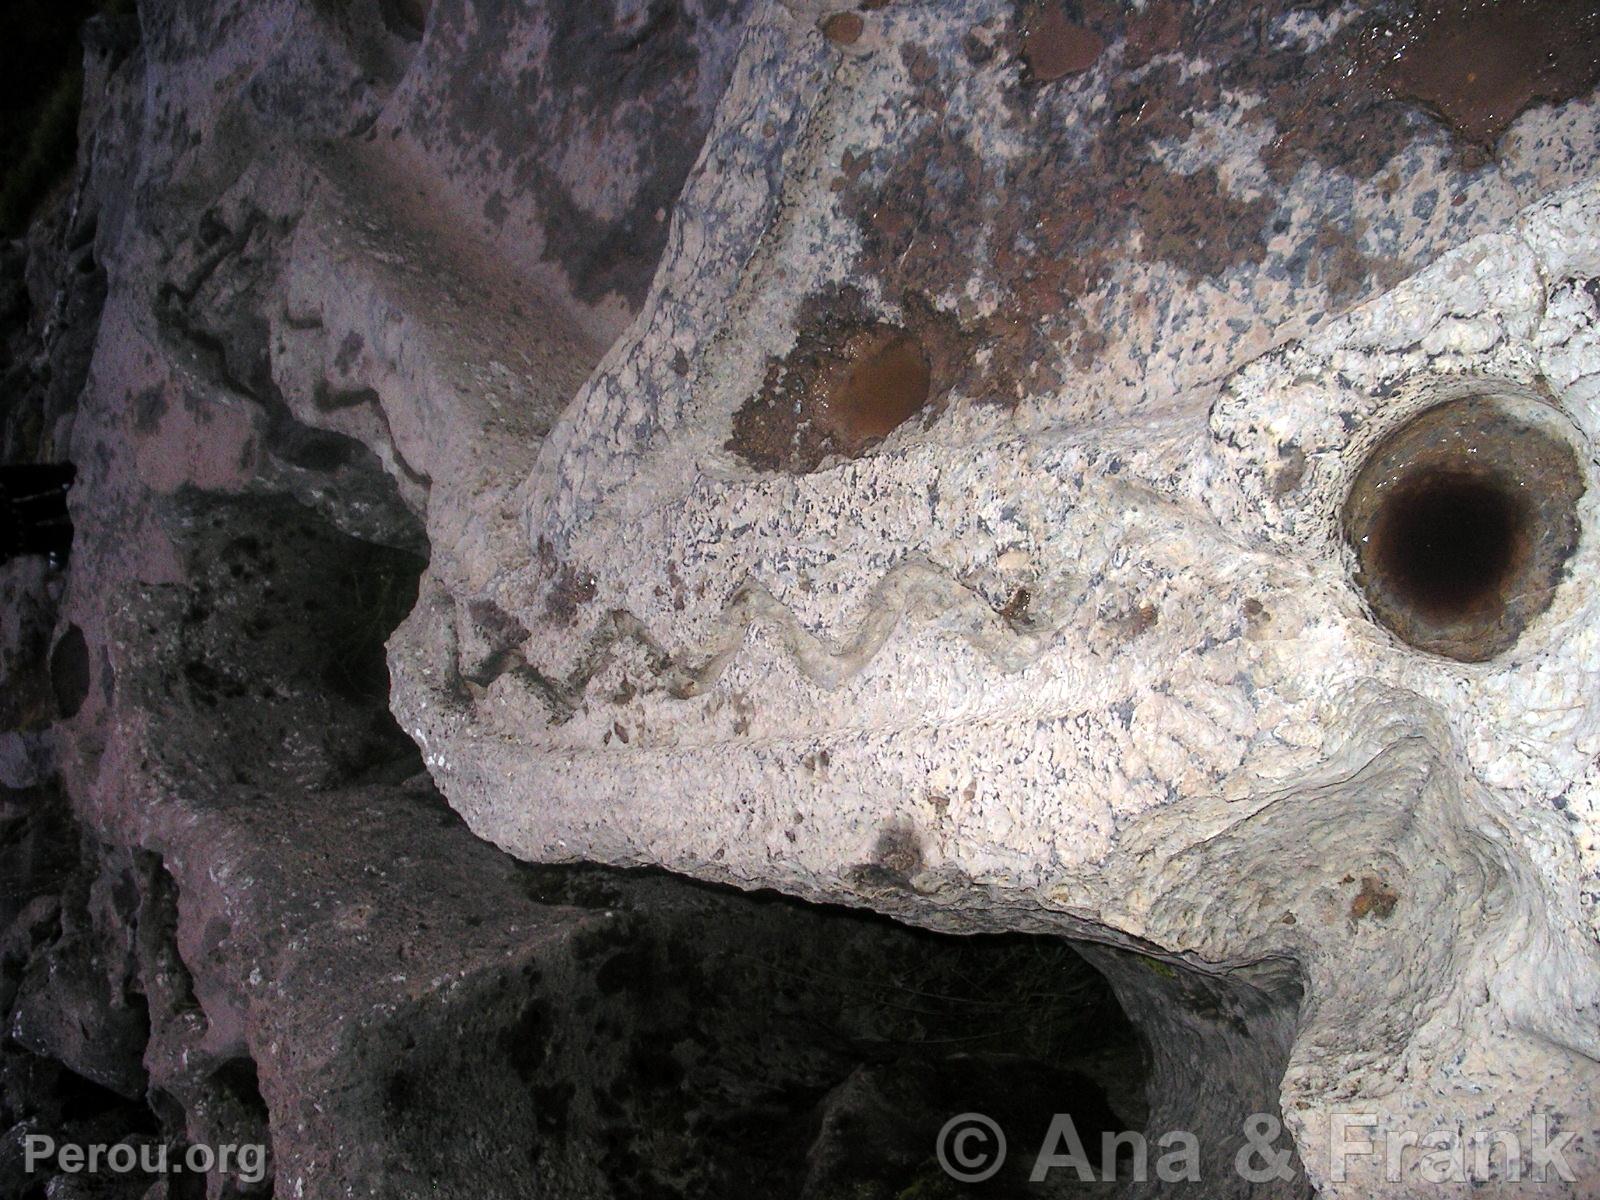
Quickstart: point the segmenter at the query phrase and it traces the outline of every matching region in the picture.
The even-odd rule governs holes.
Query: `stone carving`
[[[1353,1103],[1382,1107],[1394,1129],[1481,1128],[1499,1115],[1592,1109],[1600,971],[1594,891],[1593,547],[1575,534],[1593,519],[1597,218],[1591,104],[1534,105],[1489,136],[1446,101],[1408,105],[1407,72],[1451,39],[1498,37],[1475,17],[1386,31],[1410,41],[1392,64],[1372,58],[1382,18],[1345,9],[1196,14],[1176,5],[1019,25],[1009,5],[874,10],[853,39],[824,36],[783,8],[755,12],[697,170],[688,177],[651,295],[532,458],[486,492],[435,481],[429,514],[470,509],[493,538],[436,539],[421,602],[393,643],[394,707],[445,793],[478,833],[532,861],[601,859],[872,907],[940,929],[1043,929],[1154,950],[1199,968],[1294,963],[1304,993],[1282,1099],[1302,1157],[1324,1195],[1384,1194],[1383,1169],[1334,1182],[1328,1119]],[[1474,453],[1515,463],[1531,437],[1548,438],[1563,479],[1507,466],[1532,496],[1528,538],[1553,541],[1538,593],[1478,652],[1444,656],[1374,619],[1342,516],[1364,465],[1408,420],[1477,398],[1539,424],[1493,423]],[[1032,56],[1036,38],[1078,40]]]
[[[1541,1195],[1593,1195],[1600,1050],[1600,771],[1594,461],[1600,434],[1600,115],[1593,6],[1549,0],[1444,7],[1014,0],[509,5],[475,0],[151,2],[91,26],[78,177],[5,265],[32,285],[27,329],[4,331],[35,417],[4,430],[78,463],[72,576],[8,567],[3,662],[23,680],[0,752],[32,891],[7,912],[2,999],[30,1054],[113,1090],[149,1124],[196,1139],[271,1137],[278,1194],[644,1194],[690,1177],[699,1195],[780,1173],[817,1198],[856,1180],[845,1117],[886,1129],[906,1188],[950,1078],[988,1097],[1077,1088],[1086,1113],[1199,1135],[1206,1197],[1524,1196],[1506,1161],[1435,1189],[1421,1153],[1337,1159],[1336,1116],[1374,1113],[1360,1137],[1445,1130],[1585,1130]],[[662,867],[697,880],[864,908],[944,934],[1071,937],[1128,1014],[1090,1080],[983,1052],[851,1059],[852,1025],[809,1068],[745,1057],[763,1027],[676,1018],[740,983],[746,939],[817,964],[821,915],[570,863]],[[807,984],[807,1014],[907,981],[955,988],[973,945],[848,917],[855,984]],[[677,1091],[768,1132],[820,1128],[814,1142],[716,1158]],[[1251,1182],[1234,1170],[1251,1112],[1284,1122],[1293,1141],[1284,1177]],[[499,1146],[475,1089],[536,1125],[527,1145]],[[654,1045],[666,1036],[741,1065],[739,1087]],[[573,1086],[591,1040],[616,1087]],[[61,644],[71,686],[18,662]],[[643,999],[635,975],[676,990],[664,1016]],[[1087,1036],[1081,1011],[1026,1044]]]

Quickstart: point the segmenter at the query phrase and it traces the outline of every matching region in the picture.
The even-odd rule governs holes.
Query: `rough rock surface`
[[[1344,534],[1347,497],[1372,449],[1420,412],[1480,394],[1570,444],[1585,474],[1600,440],[1600,65],[1592,4],[1218,3],[760,1],[517,5],[488,0],[153,0],[88,27],[79,173],[0,264],[6,459],[72,457],[78,540],[68,575],[14,562],[0,576],[0,823],[7,881],[0,946],[0,1188],[44,1194],[19,1166],[23,1138],[271,1144],[271,1180],[97,1180],[130,1196],[943,1196],[933,1136],[958,1111],[989,1111],[1027,1146],[1043,1113],[1070,1110],[1081,1127],[1195,1131],[1204,1183],[1031,1188],[1014,1161],[988,1194],[1386,1197],[1532,1194],[1497,1161],[1475,1182],[1426,1183],[1423,1155],[1332,1162],[1333,1114],[1377,1114],[1369,1134],[1557,1126],[1576,1175],[1536,1194],[1585,1198],[1600,1189],[1600,741],[1593,487],[1569,505],[1580,536],[1507,650],[1475,663],[1418,651],[1371,618]],[[1232,1170],[1251,1113],[1286,1122],[1286,1177],[1252,1183]],[[1555,544],[1524,505],[1518,534]],[[49,1195],[90,1194],[61,1173]]]
[[[415,601],[432,480],[528,459],[562,406],[639,305],[742,27],[740,9],[539,13],[383,4],[331,9],[247,4],[202,9],[165,3],[88,27],[81,171],[3,259],[5,381],[0,426],[7,461],[73,457],[77,546],[65,575],[29,559],[0,568],[0,1197],[885,1195],[940,1185],[932,1137],[958,1100],[1016,1113],[1028,1137],[1047,1106],[1017,1103],[1013,1080],[1076,1114],[1088,1136],[1144,1119],[1146,1053],[1101,974],[1059,939],[946,939],[877,918],[607,869],[531,868],[472,835],[432,788],[416,749],[389,714],[383,642]],[[264,1168],[160,1177],[26,1166],[29,1137],[76,1145],[267,1147]],[[525,109],[570,135],[532,146],[492,97],[518,78]],[[433,411],[387,409],[386,395],[429,396]],[[527,232],[534,220],[552,223],[548,254]],[[1206,1009],[1187,1022],[1201,1032],[1227,1017]]]
[[[1335,1111],[1381,1111],[1380,1130],[1478,1129],[1540,1111],[1593,1127],[1600,994],[1594,612],[1592,537],[1581,543],[1551,601],[1508,651],[1479,666],[1419,652],[1373,622],[1354,583],[1338,513],[1370,446],[1420,410],[1478,391],[1543,405],[1588,464],[1596,441],[1597,119],[1592,44],[1522,95],[1478,95],[1438,55],[1496,52],[1515,27],[1563,18],[1594,34],[1588,5],[1413,13],[1382,5],[1081,6],[1067,19],[1045,7],[980,4],[876,8],[844,39],[801,4],[756,11],[646,304],[555,425],[526,476],[508,464],[490,495],[435,485],[429,515],[469,505],[486,531],[509,510],[520,527],[482,541],[437,538],[418,607],[393,643],[394,710],[470,827],[524,858],[660,864],[694,876],[871,906],[932,928],[1045,930],[1148,948],[1206,970],[1289,963],[1303,991],[1281,1096],[1309,1175],[1327,1195],[1384,1195],[1386,1164],[1358,1163],[1341,1184],[1328,1156]],[[886,436],[845,378],[872,329],[901,330],[920,347],[927,394]],[[1579,1149],[1583,1195],[1600,1175],[1600,1145]],[[1576,514],[1592,530],[1592,489]]]

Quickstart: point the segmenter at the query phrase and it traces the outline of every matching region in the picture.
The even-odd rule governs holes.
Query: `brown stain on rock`
[[[1326,289],[1333,304],[1341,308],[1359,297],[1372,285],[1387,288],[1403,279],[1408,272],[1402,264],[1368,255],[1360,249],[1360,239],[1366,231],[1366,223],[1358,218],[1344,224],[1332,221],[1324,222],[1317,231],[1307,259],[1306,279],[1311,282],[1320,282]]]
[[[1124,66],[1132,70],[1143,66],[1156,56],[1176,50],[1182,41],[1189,5],[1183,0],[1152,0],[1142,11],[1128,17]]]
[[[1349,912],[1352,920],[1360,921],[1370,915],[1386,921],[1392,914],[1401,897],[1377,878],[1369,875],[1362,878],[1360,891],[1352,901]]]
[[[727,448],[759,470],[809,473],[833,458],[855,458],[883,441],[892,432],[930,407],[940,355],[932,355],[917,330],[868,318],[860,293],[844,292],[832,297],[832,306],[822,297],[807,303],[795,347],[784,359],[770,361],[761,391],[735,413]],[[930,310],[913,305],[907,312],[914,325],[936,325]]]
[[[821,33],[831,42],[837,45],[847,46],[855,44],[863,34],[865,26],[863,18],[856,13],[848,12],[830,14],[820,22]]]
[[[1279,465],[1272,478],[1270,489],[1273,497],[1280,500],[1298,490],[1305,477],[1308,465],[1307,457],[1298,445],[1287,443],[1279,448]]]
[[[1046,3],[1033,13],[1027,24],[1023,37],[1021,54],[1032,78],[1041,82],[1049,82],[1086,71],[1094,65],[1105,48],[1105,40],[1092,29],[1072,21],[1059,3]]]
[[[902,878],[908,878],[920,870],[923,864],[923,849],[915,828],[906,821],[888,823],[880,832],[873,853],[873,862],[878,866]]]
[[[1030,590],[1025,587],[1017,587],[1012,592],[1006,602],[996,610],[998,615],[1013,628],[1025,628],[1031,620],[1030,610],[1033,598]]]
[[[1214,278],[1241,264],[1262,262],[1266,253],[1262,232],[1276,204],[1264,197],[1245,201],[1227,191],[1215,169],[1207,167],[1186,176],[1160,169],[1146,169],[1133,186],[1131,198],[1144,234],[1144,257],[1172,263],[1194,275]]]
[[[1276,196],[1237,195],[1211,168],[1181,176],[1164,166],[1155,147],[1184,143],[1205,131],[1198,114],[1235,109],[1245,124],[1271,127],[1260,157],[1271,179],[1284,186],[1309,164],[1362,181],[1375,178],[1416,141],[1444,142],[1466,169],[1481,165],[1482,152],[1422,114],[1423,100],[1402,97],[1389,79],[1380,49],[1395,8],[1375,5],[1326,44],[1310,46],[1273,32],[1298,3],[1196,6],[1180,0],[1153,0],[1137,13],[1107,0],[1018,0],[1010,14],[970,28],[956,52],[939,58],[916,46],[901,48],[911,80],[903,101],[914,117],[900,140],[853,157],[834,183],[842,211],[862,229],[861,271],[877,278],[887,296],[936,296],[951,304],[963,336],[987,366],[951,381],[965,396],[1004,405],[1056,387],[1091,365],[1117,331],[1104,325],[1102,302],[1114,270],[1129,258],[1168,262],[1202,279],[1252,271],[1264,262],[1271,239],[1298,224],[1301,248],[1283,250],[1288,281],[1312,303],[1344,311],[1422,266],[1451,226],[1468,222],[1445,211],[1423,233],[1366,233],[1350,219],[1347,194],[1330,190],[1325,210],[1306,219],[1281,210]],[[1004,162],[991,160],[982,131],[948,104],[964,77],[977,72],[1008,73],[1015,84],[1006,90],[1008,136],[1033,152]],[[1038,85],[1060,67],[1090,64],[1093,44],[1121,61],[1096,77],[1094,106],[1065,103],[1066,88]],[[1533,88],[1554,97],[1578,94],[1588,73],[1564,67]],[[1078,49],[1076,56],[1044,57],[1053,30]],[[1480,19],[1475,5],[1461,21],[1491,26],[1511,18]],[[981,280],[981,300],[963,294],[972,278]],[[1514,0],[1516,13],[1537,9],[1537,0]]]
[[[954,309],[963,338],[987,360],[980,377],[964,371],[951,382],[977,401],[1008,405],[1025,395],[1059,386],[1103,351],[1108,335],[1091,308],[1133,224],[1141,230],[1144,258],[1169,257],[1187,270],[1209,275],[1261,259],[1273,205],[1264,199],[1244,200],[1225,189],[1213,169],[1181,177],[1154,160],[1152,144],[1186,139],[1195,131],[1191,110],[1212,107],[1221,99],[1220,83],[1211,75],[1184,80],[1180,63],[1164,61],[1141,73],[1114,72],[1105,84],[1106,103],[1087,115],[1047,104],[1050,89],[1017,89],[1010,95],[1014,133],[1037,151],[1013,163],[988,163],[963,123],[947,119],[946,98],[954,83],[937,68],[907,94],[908,107],[929,117],[895,148],[850,158],[851,173],[836,182],[842,208],[863,229],[863,269],[880,277],[889,295],[948,296],[953,282],[977,275],[993,290],[993,310],[957,296]],[[1023,54],[1029,18],[1025,11],[1014,23],[984,26],[982,38],[968,34],[965,69],[1003,70]],[[1185,35],[1190,10],[1173,3],[1136,26],[1144,51],[1156,54]],[[1110,46],[1130,18],[1118,6],[1085,1],[1074,10],[1077,23]],[[1236,35],[1255,52],[1254,25]]]
[[[846,345],[845,358],[853,362],[842,387],[829,393],[827,401],[829,419],[851,443],[864,444],[883,438],[921,409],[927,400],[930,384],[930,368],[925,354],[912,336],[891,327],[880,327],[855,335]]]
[[[1584,95],[1600,81],[1600,8],[1591,0],[1474,0],[1462,5],[1423,0],[1398,18],[1386,5],[1351,26],[1298,70],[1289,70],[1282,54],[1264,54],[1237,74],[1230,84],[1256,87],[1267,98],[1256,119],[1271,120],[1280,132],[1264,156],[1275,179],[1286,181],[1308,159],[1359,178],[1371,177],[1403,146],[1425,132],[1417,120],[1418,108],[1440,119],[1454,135],[1454,148],[1463,168],[1480,167],[1507,126],[1536,102],[1558,103]]]
[[[939,69],[937,61],[925,45],[914,43],[908,43],[901,46],[900,55],[912,83],[919,87],[925,85],[937,75]]]
[[[911,888],[911,880],[923,868],[925,857],[921,839],[914,825],[907,820],[897,819],[887,823],[881,828],[869,862],[856,864],[845,873],[852,885],[867,891],[896,891]]]
[[[468,615],[477,626],[488,645],[497,652],[515,648],[523,644],[532,635],[523,623],[487,597],[476,597],[468,602]]]
[[[1539,102],[1561,102],[1590,92],[1600,80],[1600,7],[1591,0],[1480,0],[1466,5],[1431,2],[1421,4],[1413,16],[1383,31],[1395,45],[1387,49],[1378,76],[1394,96],[1420,104],[1443,120],[1459,137],[1488,151],[1517,117]]]
[[[598,592],[597,582],[593,575],[580,573],[569,563],[562,562],[548,539],[540,537],[537,547],[537,556],[545,580],[544,611],[547,618],[561,624],[571,624],[576,621],[580,607],[594,600]]]
[[[1104,614],[1103,619],[1124,641],[1131,641],[1157,624],[1159,620],[1159,609],[1153,604],[1147,602],[1129,608]]]

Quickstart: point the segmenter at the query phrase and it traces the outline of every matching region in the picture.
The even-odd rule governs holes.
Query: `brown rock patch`
[[[1361,889],[1351,903],[1350,912],[1351,919],[1359,921],[1370,915],[1385,921],[1392,915],[1399,900],[1400,896],[1374,876],[1364,876],[1361,882]]]
[[[765,470],[813,471],[829,456],[854,457],[873,446],[922,409],[929,395],[930,371],[927,358],[915,340],[902,329],[885,323],[857,329],[840,342],[821,344],[809,340],[786,359],[770,367],[762,393],[744,406],[735,417],[734,434],[727,445],[753,465]]]
[[[1378,76],[1393,95],[1420,104],[1443,120],[1460,138],[1490,150],[1515,118],[1538,102],[1561,102],[1590,92],[1600,80],[1600,7],[1591,0],[1482,0],[1465,4],[1423,3],[1411,18],[1385,30],[1391,41]]]
[[[1104,39],[1092,29],[1070,20],[1059,3],[1044,4],[1028,21],[1023,37],[1022,56],[1032,77],[1041,82],[1048,82],[1091,69],[1106,46]]]
[[[1215,169],[1209,167],[1185,176],[1152,167],[1144,171],[1133,199],[1144,234],[1143,257],[1170,262],[1198,276],[1215,277],[1241,263],[1260,263],[1266,253],[1262,231],[1276,204],[1264,198],[1244,201],[1231,194],[1223,185]]]
[[[907,303],[904,326],[871,318],[859,293],[848,290],[808,301],[800,316],[801,330],[793,350],[781,360],[770,360],[761,391],[737,410],[726,447],[758,470],[809,473],[831,458],[854,458],[880,443],[898,427],[937,407],[959,354],[959,337],[950,334],[948,321],[922,302]]]
[[[1376,5],[1327,44],[1304,43],[1279,32],[1289,0],[1253,5],[1196,5],[1177,0],[1154,0],[1137,14],[1103,0],[1018,0],[1011,14],[968,30],[959,53],[937,58],[916,45],[901,48],[912,82],[904,100],[912,119],[897,143],[851,157],[834,183],[842,209],[863,231],[862,271],[880,280],[885,296],[934,296],[952,308],[971,347],[987,359],[982,377],[955,380],[966,396],[1004,404],[1060,386],[1093,363],[1118,330],[1106,327],[1105,292],[1137,229],[1143,255],[1208,279],[1265,262],[1272,238],[1293,229],[1304,245],[1285,264],[1295,288],[1324,288],[1331,308],[1343,311],[1416,269],[1440,233],[1375,236],[1366,250],[1340,189],[1329,189],[1325,211],[1304,224],[1278,207],[1276,195],[1250,198],[1229,191],[1212,167],[1183,176],[1164,167],[1154,147],[1188,142],[1202,113],[1232,110],[1245,97],[1240,120],[1272,126],[1261,159],[1280,186],[1310,163],[1363,181],[1376,175],[1413,142],[1444,140],[1420,105],[1440,110],[1443,100],[1427,99],[1421,70],[1401,64],[1404,88],[1390,80],[1383,51],[1394,7]],[[1022,84],[1006,91],[1008,133],[1033,155],[1004,162],[988,160],[981,130],[947,102],[973,72],[1008,72]],[[1097,103],[1090,109],[1041,81],[1084,68],[1121,46],[1119,68],[1096,78]],[[1539,67],[1528,94],[1571,95],[1590,77],[1584,69]],[[1482,16],[1476,0],[1463,21],[1482,39],[1514,18]],[[1468,169],[1481,164],[1482,150],[1456,136],[1448,141]],[[1450,24],[1442,14],[1416,23],[1418,48]],[[1200,73],[1161,56],[1179,50],[1208,64]],[[1506,8],[1522,14],[1558,0],[1516,0]],[[1585,15],[1563,21],[1580,34],[1589,27]],[[1600,38],[1575,36],[1591,56]],[[982,302],[969,298],[968,281],[977,279]],[[1564,0],[1564,12],[1596,5]],[[1582,55],[1563,48],[1560,63]]]
[[[597,594],[597,583],[593,575],[578,572],[571,564],[560,561],[549,539],[540,538],[537,548],[539,563],[546,580],[545,591],[545,614],[549,619],[566,625],[575,621],[580,607],[594,600]]]
[[[1184,0],[1153,0],[1143,11],[1130,17],[1127,24],[1125,66],[1132,69],[1145,65],[1151,58],[1176,50],[1181,42],[1185,28],[1188,5]]]
[[[821,32],[831,42],[837,45],[852,45],[858,41],[864,32],[864,21],[858,14],[849,12],[833,13],[824,18],[820,24]]]

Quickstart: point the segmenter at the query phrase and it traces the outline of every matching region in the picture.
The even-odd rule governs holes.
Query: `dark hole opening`
[[[87,644],[82,630],[73,623],[52,649],[50,660],[50,676],[58,713],[62,719],[71,719],[80,711],[89,693],[91,670]]]
[[[1373,561],[1395,596],[1435,622],[1474,616],[1503,601],[1502,592],[1524,558],[1528,519],[1527,505],[1505,480],[1453,471],[1431,471],[1401,483],[1383,505],[1373,531]]]
[[[1486,662],[1514,646],[1532,620],[1549,607],[1580,539],[1576,504],[1586,487],[1585,473],[1559,418],[1540,402],[1515,396],[1477,395],[1446,402],[1419,413],[1375,446],[1352,484],[1342,515],[1346,536],[1357,557],[1356,583],[1364,593],[1372,618],[1413,647],[1464,662]]]
[[[417,42],[422,40],[432,0],[380,0],[379,11],[384,24],[391,32],[408,41]]]

